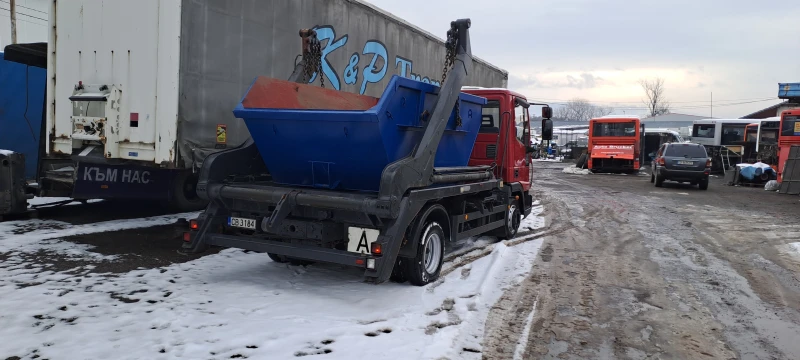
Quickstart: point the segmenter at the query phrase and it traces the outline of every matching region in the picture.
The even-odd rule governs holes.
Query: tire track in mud
[[[648,257],[649,251],[642,236],[627,220],[635,215],[630,205],[594,191],[587,191],[579,204],[572,195],[572,203],[566,203],[557,196],[538,196],[549,211],[548,219],[559,225],[567,224],[563,231],[546,237],[539,255],[541,261],[535,263],[529,278],[518,287],[507,292],[488,315],[483,359],[508,359],[524,330],[524,321],[530,313],[533,302],[538,299],[526,351],[523,358],[636,358],[657,357],[729,359],[737,356],[723,344],[720,325],[686,285],[666,281],[659,273],[659,266]]]

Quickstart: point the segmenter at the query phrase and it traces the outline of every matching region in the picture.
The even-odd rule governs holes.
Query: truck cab
[[[487,104],[483,106],[481,124],[477,138],[470,157],[469,166],[476,166],[497,164],[494,175],[508,183],[519,183],[525,193],[530,189],[531,181],[531,132],[529,112],[530,105],[523,95],[508,89],[498,88],[462,87],[462,92],[488,99]]]

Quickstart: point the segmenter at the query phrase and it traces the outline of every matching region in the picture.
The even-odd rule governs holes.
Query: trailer
[[[208,203],[197,195],[198,172],[209,155],[244,144],[251,137],[247,128],[230,112],[256,75],[281,76],[292,71],[299,57],[297,33],[284,31],[298,23],[310,23],[318,35],[321,60],[304,80],[336,91],[378,97],[394,75],[436,86],[440,85],[443,40],[361,0],[275,0],[271,1],[249,0],[223,1],[201,0],[152,1],[104,0],[51,0],[47,53],[47,86],[44,152],[38,162],[38,187],[33,191],[41,197],[68,197],[76,199],[114,199],[159,200],[178,210],[203,209]],[[474,57],[468,80],[473,84],[488,87],[506,87],[508,72]]]
[[[462,88],[474,68],[469,37],[470,19],[452,21],[446,44],[445,71],[441,87],[393,75],[380,98],[355,94],[348,95],[299,82],[294,74],[289,81],[257,76],[234,111],[253,136],[243,146],[209,155],[201,171],[197,194],[210,202],[197,219],[190,220],[181,252],[198,254],[211,245],[265,252],[276,262],[324,262],[362,268],[366,282],[381,283],[390,279],[422,286],[438,279],[448,242],[488,233],[506,239],[516,236],[521,220],[530,214],[533,202],[530,190],[530,104],[522,95],[504,88]],[[548,105],[542,109],[544,138],[552,137],[552,109]],[[315,65],[313,50],[302,61]],[[518,134],[515,119],[521,124],[522,132]],[[269,167],[270,177],[263,176]]]

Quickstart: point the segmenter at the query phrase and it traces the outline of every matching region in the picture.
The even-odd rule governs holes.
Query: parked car
[[[696,143],[665,143],[659,149],[651,166],[651,181],[657,187],[662,187],[664,180],[675,181],[681,183],[688,182],[693,185],[699,185],[700,190],[707,190],[709,182],[709,176],[711,168],[711,160],[708,156],[704,146]]]

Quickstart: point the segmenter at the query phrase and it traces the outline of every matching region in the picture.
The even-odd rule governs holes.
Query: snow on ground
[[[71,200],[71,198],[65,197],[34,197],[33,199],[29,199],[28,202],[29,208],[35,206],[39,206]],[[68,203],[61,206],[75,205],[82,203],[76,200]],[[98,199],[92,199],[87,201],[87,203],[93,203],[102,201],[104,200]]]
[[[363,271],[329,265],[294,266],[272,262],[266,255],[231,249],[184,263],[153,269],[142,269],[120,274],[91,274],[92,264],[61,272],[44,270],[44,265],[28,262],[23,255],[45,249],[102,261],[116,261],[91,252],[90,248],[50,239],[71,235],[167,224],[191,213],[149,218],[77,225],[35,220],[35,224],[46,228],[34,230],[22,222],[0,223],[0,310],[0,339],[15,339],[0,342],[0,358],[60,358],[66,355],[83,359],[226,359],[231,358],[284,359],[323,354],[329,359],[435,359],[440,358],[479,359],[486,315],[504,291],[523,280],[536,258],[542,240],[519,242],[514,247],[502,242],[480,248],[490,242],[487,237],[463,245],[456,259],[478,258],[459,268],[445,263],[446,276],[425,288],[393,283],[374,285],[362,283]],[[523,221],[520,232],[540,229],[544,224],[539,205],[533,214]],[[515,241],[531,236],[521,234]]]
[[[543,162],[563,162],[564,158],[563,156],[558,156],[560,157],[548,158],[542,158],[532,159],[532,161]]]
[[[584,175],[591,174],[591,171],[588,169],[583,169],[573,166],[566,166],[562,171],[562,173],[569,174]]]

